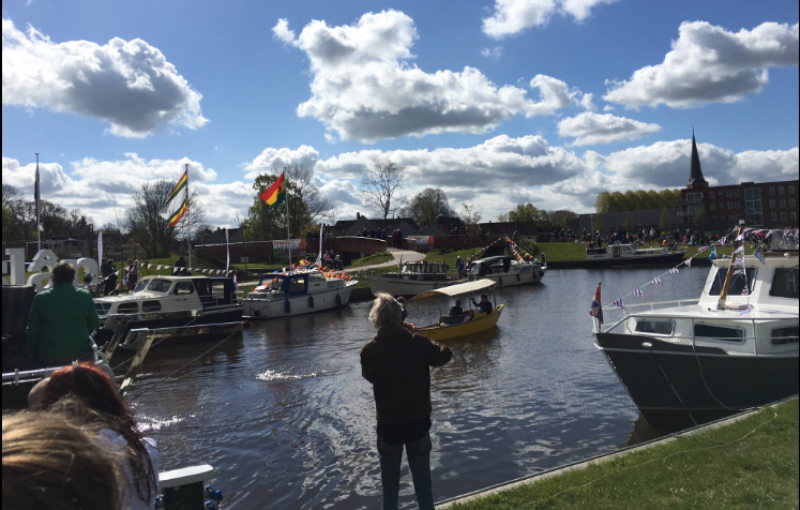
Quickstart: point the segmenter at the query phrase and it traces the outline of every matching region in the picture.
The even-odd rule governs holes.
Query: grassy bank
[[[651,510],[681,508],[706,509],[777,509],[798,508],[798,404],[796,400],[774,409],[766,409],[747,419],[716,429],[680,438],[670,443],[642,450],[580,470],[572,471],[467,503],[450,506],[454,510],[570,509],[646,509]]]

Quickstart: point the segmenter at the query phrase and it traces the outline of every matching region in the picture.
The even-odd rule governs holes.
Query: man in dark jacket
[[[405,446],[420,510],[434,510],[429,459],[432,447],[428,432],[431,426],[430,373],[429,366],[444,366],[452,357],[452,351],[419,334],[413,334],[402,324],[402,306],[388,294],[377,294],[370,313],[370,319],[378,331],[374,339],[363,346],[361,352],[362,376],[373,384],[377,415],[377,431],[382,483],[382,510],[397,510],[402,453]]]

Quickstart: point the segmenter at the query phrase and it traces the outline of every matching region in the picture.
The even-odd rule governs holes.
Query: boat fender
[[[312,310],[314,307],[314,300],[313,296],[309,295],[308,300],[309,306]]]
[[[285,311],[287,315],[291,313],[291,307],[290,303],[288,299],[286,299],[285,302]]]
[[[340,307],[342,304],[340,295],[337,293],[335,300],[336,307]]]

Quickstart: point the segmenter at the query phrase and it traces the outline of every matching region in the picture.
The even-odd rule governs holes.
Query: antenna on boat
[[[717,309],[720,310],[724,309],[736,262],[738,257],[744,258],[744,250],[740,254],[735,252],[732,255],[726,275],[726,277],[719,299]],[[744,228],[743,225],[739,225],[737,229],[737,239],[741,236]],[[747,276],[745,271],[745,281],[747,281]]]

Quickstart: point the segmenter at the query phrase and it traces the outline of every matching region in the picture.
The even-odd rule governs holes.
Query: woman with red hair
[[[130,484],[132,497],[129,508],[133,510],[154,509],[159,490],[158,485],[157,464],[158,454],[154,440],[146,437],[139,431],[132,412],[119,395],[115,385],[108,376],[92,362],[74,362],[70,365],[54,372],[44,387],[38,407],[48,410],[56,408],[82,422],[100,425],[99,442],[108,444],[111,449],[118,450],[126,459],[123,468]],[[78,400],[79,405],[74,405],[73,399]]]

